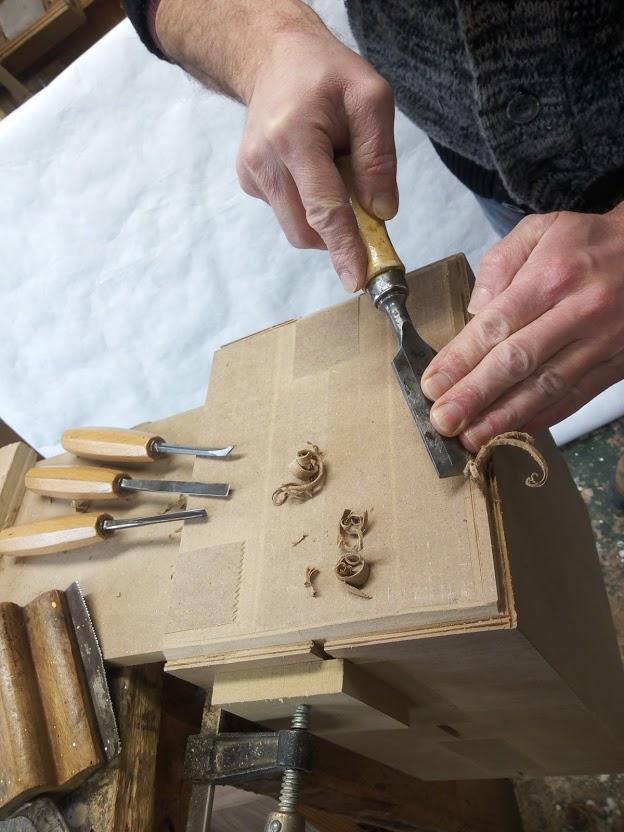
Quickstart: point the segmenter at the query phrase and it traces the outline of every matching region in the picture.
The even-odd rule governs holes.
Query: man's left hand
[[[459,335],[438,353],[422,377],[423,392],[435,402],[430,413],[433,426],[444,436],[458,435],[465,447],[474,452],[496,434],[515,429],[536,431],[562,420],[606,388],[624,377],[624,203],[605,215],[594,215],[564,212],[529,216],[484,255],[468,309],[474,316]]]

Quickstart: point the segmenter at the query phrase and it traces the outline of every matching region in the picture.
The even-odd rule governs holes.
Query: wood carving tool
[[[437,433],[430,420],[431,403],[423,394],[420,383],[423,373],[435,354],[432,348],[418,335],[406,307],[406,301],[409,289],[405,277],[405,269],[390,240],[384,222],[366,212],[356,197],[350,157],[342,156],[337,159],[336,163],[346,187],[356,217],[358,228],[368,256],[368,264],[365,290],[377,308],[383,309],[388,316],[397,336],[399,348],[392,364],[406,402],[422,437],[438,476],[442,478],[461,475],[470,455],[456,438],[446,438]]]
[[[146,463],[162,458],[167,454],[187,454],[201,457],[222,458],[227,457],[233,449],[233,445],[220,448],[206,448],[168,443],[161,437],[135,430],[100,427],[84,427],[66,429],[61,438],[61,443],[65,450],[69,451],[80,457],[93,460],[128,463]]]
[[[115,531],[149,525],[195,518],[207,518],[207,510],[199,508],[139,518],[132,517],[115,520],[109,514],[96,512],[78,513],[41,520],[18,526],[10,527],[0,531],[0,555],[10,555],[18,557],[43,555],[87,546],[104,541]]]
[[[0,654],[3,658],[0,685],[0,818],[10,816],[28,800],[45,791],[61,791],[75,788],[95,770],[117,757],[120,751],[120,742],[100,649],[83,596],[76,582],[65,591],[52,590],[40,595],[24,607],[8,602],[0,603]],[[28,818],[41,820],[40,830],[57,829],[57,825],[44,825],[43,821],[51,815],[44,810],[28,814]]]
[[[164,480],[152,480],[134,479],[125,472],[104,467],[86,466],[32,467],[25,475],[25,484],[28,489],[39,494],[67,499],[90,500],[112,500],[136,491],[160,492],[190,494],[197,496],[223,498],[229,495],[229,483],[206,483]]]

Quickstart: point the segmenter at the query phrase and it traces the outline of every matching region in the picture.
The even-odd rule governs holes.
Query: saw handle
[[[122,480],[131,478],[126,474],[118,470],[103,467],[87,466],[62,466],[48,467],[39,466],[30,469],[25,476],[25,484],[28,489],[39,494],[73,500],[111,500],[123,495]]]
[[[117,428],[95,427],[84,427],[82,428],[71,428],[64,431],[61,438],[61,443],[64,449],[71,452],[80,457],[100,461],[114,461],[124,463],[143,463],[150,462],[161,457],[153,448],[156,443],[164,440],[160,437],[144,432]]]
[[[102,528],[103,521],[112,519],[109,514],[93,512],[91,513],[79,513],[36,521],[23,525],[6,528],[0,532],[0,555],[10,555],[15,557],[44,555],[84,547],[104,541],[109,535]]]
[[[347,191],[356,219],[361,238],[367,251],[368,262],[366,278],[366,285],[377,276],[392,269],[397,269],[404,273],[405,269],[390,240],[386,227],[385,222],[367,212],[360,203],[356,195],[354,179],[350,156],[344,155],[336,158],[335,162]]]

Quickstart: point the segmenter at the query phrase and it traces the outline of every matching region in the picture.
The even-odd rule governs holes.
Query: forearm
[[[324,37],[331,36],[319,17],[301,0],[271,0],[262,4],[255,0],[161,0],[155,19],[156,34],[165,54],[209,88],[219,91],[244,103],[249,102],[259,68],[274,48],[281,35],[298,32],[316,33]]]

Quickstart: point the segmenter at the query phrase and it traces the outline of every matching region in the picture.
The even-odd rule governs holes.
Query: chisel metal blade
[[[421,377],[435,354],[431,347],[418,335],[412,323],[405,321],[401,325],[400,344],[399,349],[392,362],[393,367],[404,397],[436,470],[441,478],[451,477],[461,475],[470,456],[457,440],[443,437],[433,428],[430,419],[431,402],[424,396],[421,387]]]
[[[209,497],[226,498],[229,494],[230,487],[228,483],[208,483],[166,480],[146,480],[124,477],[120,483],[122,490],[165,492],[169,492],[199,496]]]

